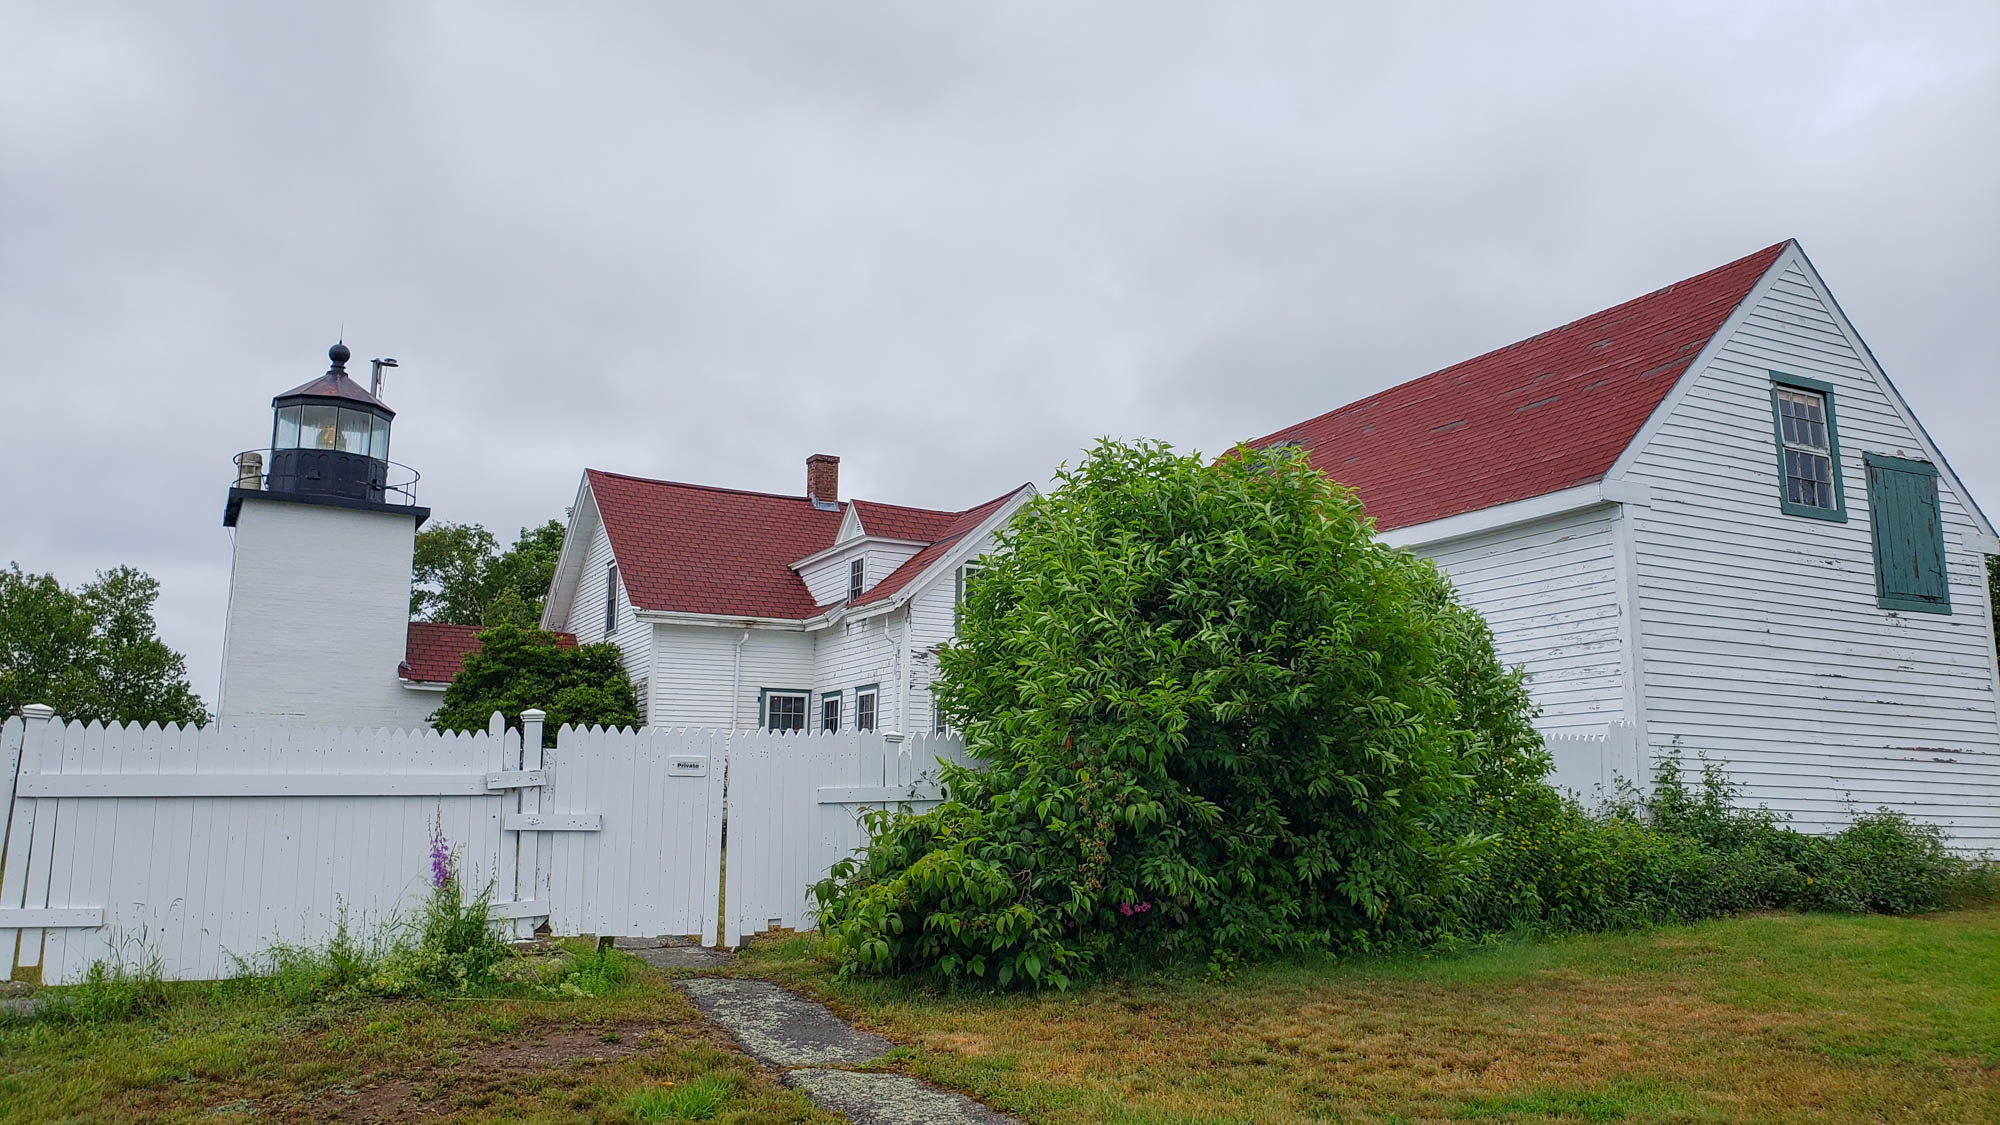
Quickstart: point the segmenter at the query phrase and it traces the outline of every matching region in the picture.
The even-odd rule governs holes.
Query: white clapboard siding
[[[39,967],[45,983],[74,983],[96,962],[156,967],[168,979],[211,979],[257,963],[272,946],[323,944],[342,924],[361,937],[410,914],[428,892],[430,835],[435,824],[457,849],[467,885],[478,887],[495,877],[503,793],[487,788],[487,778],[519,755],[519,734],[464,734],[231,724],[203,728],[112,726],[14,719],[3,734],[20,755],[0,881],[0,910],[102,910],[103,925],[0,931],[0,949],[14,966]]]
[[[1605,506],[1412,549],[1433,560],[1451,580],[1463,603],[1483,614],[1493,630],[1497,654],[1505,664],[1525,669],[1528,692],[1542,710],[1536,726],[1550,733],[1603,731],[1607,723],[1624,720],[1625,683],[1616,554],[1612,527],[1614,513]]]
[[[645,677],[652,660],[653,631],[649,624],[638,619],[625,592],[622,577],[616,589],[608,589],[609,567],[615,560],[609,537],[601,521],[593,519],[587,548],[584,553],[575,591],[566,622],[567,629],[583,643],[609,642],[619,646],[627,673],[635,680]],[[616,599],[618,607],[615,630],[608,635],[605,631],[605,602],[607,595]]]
[[[566,817],[599,818],[597,829],[571,828],[546,833],[551,839],[551,881],[546,893],[554,932],[623,936],[702,935],[705,944],[715,944],[728,735],[716,730],[613,730],[564,726],[545,760],[552,780],[542,791],[542,812],[558,822]]]
[[[1766,803],[1808,829],[1835,829],[1859,811],[1885,805],[1946,828],[1958,848],[2000,848],[2000,730],[1981,555],[1967,547],[1978,527],[1947,475],[1938,481],[1953,610],[1948,616],[1878,609],[1864,453],[1928,458],[1801,260],[1784,267],[1682,389],[1649,438],[1631,453],[1626,483],[1648,486],[1649,500],[1629,506],[1640,626],[1645,733],[1653,754],[1676,753],[1693,770],[1701,754],[1724,764],[1748,803]],[[1847,522],[1788,517],[1781,513],[1770,392],[1772,370],[1832,383]]]
[[[966,763],[962,740],[914,736],[899,743],[882,734],[797,735],[756,732],[731,739],[730,805],[724,943],[734,945],[743,937],[773,927],[803,929],[814,923],[810,889],[838,860],[850,856],[866,842],[857,820],[863,809],[905,807],[917,812],[933,806],[940,796],[936,783],[938,758]]]

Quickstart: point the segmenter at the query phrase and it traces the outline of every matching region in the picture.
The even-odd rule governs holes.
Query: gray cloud
[[[1976,496],[2000,505],[2000,448],[1994,443],[2000,108],[2000,14],[1978,2],[1925,7],[1711,4],[1627,13],[1595,5],[1335,12],[1327,5],[563,5],[8,5],[0,16],[11,59],[0,75],[0,348],[7,363],[0,445],[0,557],[74,581],[126,561],[163,578],[162,627],[213,692],[229,557],[219,512],[231,453],[265,440],[270,395],[315,374],[341,325],[359,357],[396,354],[397,459],[419,466],[438,516],[510,529],[561,512],[583,466],[791,492],[808,451],[839,452],[849,494],[957,507],[1047,474],[1098,434],[1158,436],[1210,451],[1670,282],[1785,237],[1798,237]]]

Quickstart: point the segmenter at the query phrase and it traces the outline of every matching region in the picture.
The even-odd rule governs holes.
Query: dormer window
[[[865,587],[866,570],[865,556],[851,560],[850,567],[848,599],[851,601],[859,598]]]

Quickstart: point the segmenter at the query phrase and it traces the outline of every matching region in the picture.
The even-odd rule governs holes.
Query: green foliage
[[[503,713],[510,724],[518,726],[522,710],[538,707],[546,712],[545,741],[552,746],[557,731],[563,724],[632,727],[640,725],[635,694],[622,665],[622,658],[615,645],[599,644],[563,647],[551,633],[504,624],[481,632],[482,649],[468,657],[444,694],[443,705],[432,715],[432,722],[440,730],[475,731],[485,729],[494,711]]]
[[[566,528],[560,521],[551,520],[539,526],[521,529],[514,544],[502,552],[495,537],[479,524],[435,523],[416,534],[410,616],[417,620],[472,625],[512,624],[530,628],[538,624],[563,543]]]
[[[1988,556],[1986,560],[1989,586],[1989,605],[1997,647],[2000,647],[2000,556]]]
[[[550,991],[564,995],[582,997],[604,996],[628,980],[633,959],[612,949],[593,944],[583,949],[570,951],[559,967]]]
[[[635,1091],[623,1103],[627,1112],[640,1122],[689,1121],[710,1120],[722,1111],[738,1091],[738,1081],[734,1075],[712,1071],[683,1084],[668,1083]]]
[[[1024,506],[967,592],[957,640],[940,654],[939,702],[986,770],[946,769],[950,800],[921,817],[873,816],[871,847],[816,888],[823,926],[849,969],[1061,987],[1115,956],[1146,962],[1194,955],[1224,969],[1241,956],[1304,948],[1365,949],[1431,939],[1457,931],[1453,900],[1483,841],[1455,831],[1445,812],[1481,784],[1501,787],[1538,774],[1543,765],[1520,680],[1497,663],[1483,622],[1459,606],[1432,564],[1379,545],[1354,496],[1309,467],[1299,450],[1246,451],[1213,464],[1157,445],[1104,442],[1052,492]]]
[[[99,962],[91,964],[82,983],[43,994],[38,1017],[57,1024],[96,1025],[135,1019],[162,1008],[168,1001],[168,992],[155,962],[136,969]]]
[[[52,574],[26,575],[16,563],[0,570],[0,718],[14,713],[27,704],[46,703],[65,719],[106,722],[199,724],[208,721],[207,710],[188,682],[184,658],[159,639],[153,609],[159,594],[158,580],[130,567],[115,567],[74,591],[64,589]]]
[[[1538,782],[1484,797],[1460,813],[1467,829],[1487,835],[1494,844],[1482,853],[1459,908],[1470,936],[1519,928],[1544,932],[1601,930],[1664,923],[1684,923],[1754,909],[1777,908],[1850,912],[1912,913],[1937,909],[1980,883],[1983,870],[1948,852],[1942,832],[1887,809],[1855,816],[1847,827],[1828,836],[1800,833],[1766,808],[1743,808],[1738,790],[1718,765],[1702,762],[1697,783],[1691,786],[1678,758],[1661,761],[1649,793],[1627,790],[1594,817]]]

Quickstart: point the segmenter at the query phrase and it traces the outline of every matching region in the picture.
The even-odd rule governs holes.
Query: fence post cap
[[[538,722],[546,719],[546,712],[539,709],[530,708],[521,712],[521,717],[523,721],[534,721]]]
[[[900,732],[890,731],[883,734],[884,741],[891,744],[898,744],[904,741],[909,736]]]
[[[21,707],[21,713],[24,718],[29,719],[49,720],[54,718],[57,711],[51,706],[43,704],[26,704]]]

